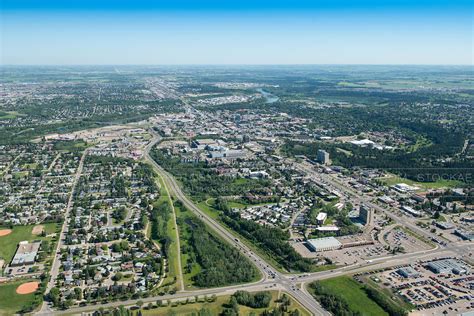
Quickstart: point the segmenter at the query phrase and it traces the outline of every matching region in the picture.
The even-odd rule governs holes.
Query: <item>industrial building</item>
[[[31,265],[35,263],[35,260],[40,247],[41,242],[36,242],[30,243],[27,241],[21,241],[18,246],[17,250],[13,259],[12,258],[11,266]]]
[[[427,264],[427,268],[435,273],[440,274],[452,274],[452,273],[460,275],[468,273],[469,269],[468,266],[464,263],[460,261],[453,259],[442,259],[440,260],[432,261]]]
[[[342,248],[342,245],[340,241],[333,237],[324,237],[326,238],[322,238],[312,239],[308,240],[307,244],[312,251],[319,252],[325,251],[334,250]]]

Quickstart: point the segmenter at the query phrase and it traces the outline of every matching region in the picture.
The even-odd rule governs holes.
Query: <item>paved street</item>
[[[48,283],[46,288],[45,293],[49,293],[49,292],[54,286],[56,282],[60,269],[60,257],[58,254],[61,248],[63,247],[68,225],[71,207],[72,207],[74,194],[76,186],[81,175],[84,163],[84,160],[87,155],[88,150],[86,149],[83,153],[78,167],[76,172],[68,202],[64,215],[64,220],[59,237],[50,273],[50,279]],[[52,313],[51,309],[46,301],[43,301],[41,308],[37,314],[40,315],[48,315]]]
[[[182,191],[175,179],[152,159],[149,154],[152,147],[162,139],[152,131],[154,136],[145,150],[145,158],[154,168],[162,178],[165,188],[169,195],[178,199],[227,242],[237,248],[253,262],[262,274],[262,278],[254,283],[210,289],[187,291],[183,290],[171,295],[156,296],[140,299],[145,303],[154,302],[161,300],[183,299],[206,295],[229,295],[238,290],[258,291],[271,289],[284,291],[290,294],[302,305],[314,315],[329,315],[305,289],[305,284],[319,280],[371,270],[408,264],[427,258],[431,258],[465,254],[472,244],[463,242],[451,243],[448,248],[437,245],[434,249],[374,259],[370,261],[321,272],[298,274],[284,274],[276,270],[256,253],[244,244],[233,234],[195,205]],[[350,188],[342,184],[328,175],[318,173],[309,166],[304,166],[303,169],[319,179],[325,181],[334,187],[387,214],[398,223],[407,226],[426,237],[432,237],[428,233],[404,219],[398,217],[370,201],[370,199],[360,196]],[[59,272],[59,261],[57,256],[53,263],[52,276],[48,286],[48,291],[52,288]],[[105,308],[132,305],[138,300],[128,300],[99,305]],[[69,212],[72,202],[72,193],[66,211],[66,216],[57,250],[62,246]],[[86,306],[84,307],[73,307],[69,311],[73,313],[86,313],[97,309],[99,307]],[[51,310],[45,302],[37,315],[50,315],[61,314],[60,312]],[[73,192],[82,170],[83,162],[86,152],[84,152],[77,172],[72,191]]]

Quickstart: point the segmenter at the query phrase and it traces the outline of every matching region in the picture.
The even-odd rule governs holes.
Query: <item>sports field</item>
[[[17,294],[17,289],[20,285],[29,282],[27,281],[18,281],[4,284],[0,284],[0,315],[11,315],[21,310],[25,306],[33,303],[35,295],[34,293],[26,294]]]
[[[0,236],[0,258],[4,259],[6,263],[10,263],[16,251],[19,241],[28,241],[39,240],[52,239],[38,235],[33,234],[33,228],[37,225],[26,225],[24,226],[14,226],[13,228],[5,227],[0,227],[0,230],[6,229],[10,229],[13,231],[9,234],[4,236]],[[45,230],[46,234],[51,234],[56,232],[58,224],[54,223],[48,223],[43,225]]]

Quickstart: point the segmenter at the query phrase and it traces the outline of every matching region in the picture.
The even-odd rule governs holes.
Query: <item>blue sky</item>
[[[59,1],[37,0],[2,0],[1,17],[1,64],[8,64],[473,64],[473,7],[470,1],[404,1],[400,0],[376,1],[317,1],[269,1],[181,0],[169,1],[77,0]]]

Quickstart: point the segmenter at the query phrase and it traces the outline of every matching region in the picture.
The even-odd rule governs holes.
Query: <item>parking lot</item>
[[[400,297],[405,301],[416,307],[417,311],[413,315],[431,315],[456,314],[474,309],[474,305],[470,301],[474,279],[472,272],[463,275],[447,274],[437,274],[428,269],[425,263],[420,263],[405,267],[398,267],[369,276],[372,280],[377,282],[381,286],[389,289]],[[399,273],[400,269],[406,269],[412,269],[413,275],[407,277]]]
[[[387,243],[393,249],[397,247],[407,253],[430,249],[434,247],[422,241],[411,234],[402,229],[398,227],[388,232],[383,238]]]

